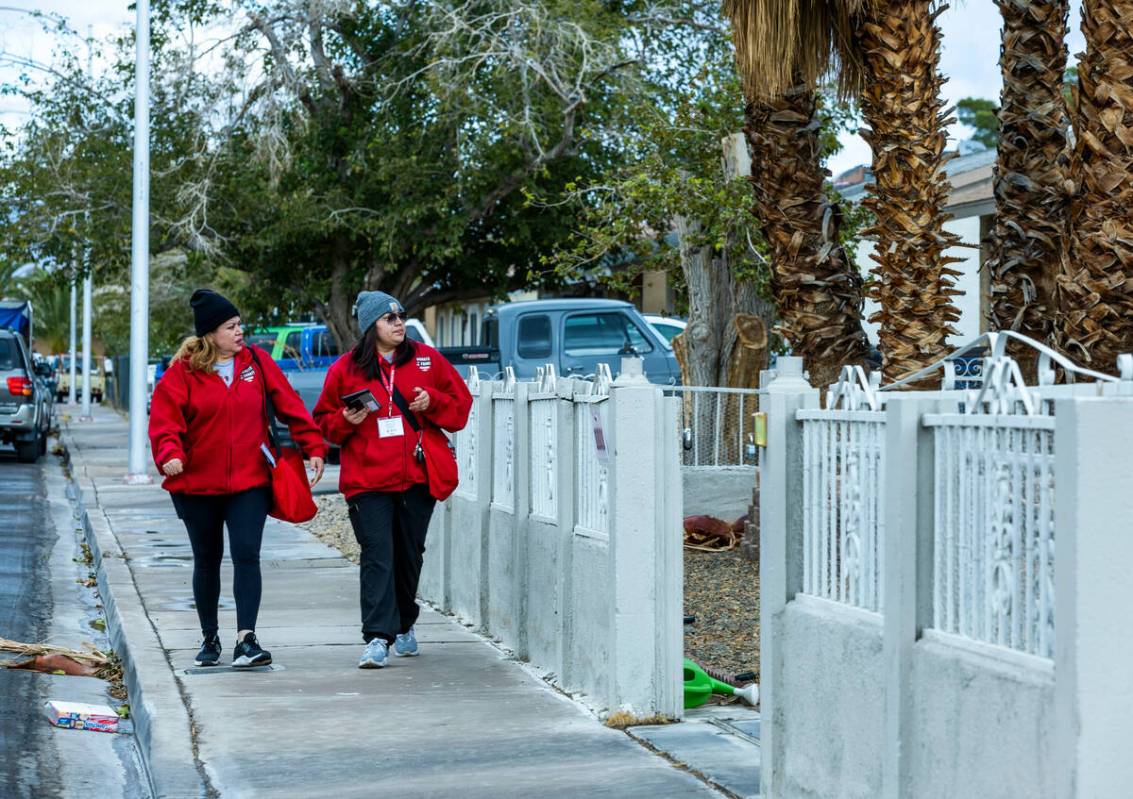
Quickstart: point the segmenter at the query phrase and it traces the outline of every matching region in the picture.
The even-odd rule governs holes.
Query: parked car
[[[650,325],[630,303],[616,300],[575,298],[526,301],[500,304],[485,313],[480,340],[487,343],[482,347],[440,348],[441,352],[465,375],[474,364],[480,373],[490,376],[498,373],[506,366],[511,366],[518,378],[529,379],[536,375],[537,369],[549,363],[554,364],[560,375],[590,376],[596,373],[601,362],[607,364],[614,375],[618,374],[623,356],[639,356],[643,359],[645,375],[652,382],[662,384],[680,383],[680,369],[668,341]]]
[[[687,321],[674,317],[652,314],[643,314],[643,318],[671,345],[672,340],[686,329],[687,325]]]
[[[25,463],[33,463],[46,452],[47,440],[53,421],[53,401],[46,379],[52,371],[47,363],[35,365],[22,336],[11,330],[0,330],[0,441],[15,446],[18,459]]]
[[[273,327],[247,336],[249,342],[266,350],[285,372],[296,370],[303,371],[328,368],[339,356],[339,348],[333,335],[325,325],[304,324]],[[416,319],[410,319],[406,322],[408,338],[433,346],[432,340],[422,323]]]
[[[68,354],[58,355],[58,367],[55,380],[55,401],[60,402],[65,401],[69,394],[70,386],[70,358]],[[92,357],[91,366],[91,397],[93,401],[101,403],[104,395],[105,377],[101,363],[102,359]],[[84,387],[82,369],[82,354],[78,353],[76,357],[76,398],[81,398]]]

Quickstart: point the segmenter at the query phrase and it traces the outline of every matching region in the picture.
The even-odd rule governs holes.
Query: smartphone
[[[378,402],[368,388],[339,397],[345,406],[352,411],[368,410],[372,412],[378,411],[380,407]]]

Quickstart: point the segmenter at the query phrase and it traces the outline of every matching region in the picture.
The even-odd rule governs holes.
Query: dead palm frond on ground
[[[1099,370],[1114,371],[1118,354],[1133,352],[1133,0],[1084,0],[1081,23],[1087,49],[1079,64],[1079,81],[1073,119],[1075,138],[1069,169],[1071,194],[1069,214],[1070,237],[1057,286],[1061,311],[1058,344],[1063,351]]]
[[[1055,315],[1054,287],[1066,235],[1065,161],[1069,121],[1062,89],[1067,60],[1066,35],[1070,0],[997,0],[1004,22],[1000,63],[1003,81],[999,114],[1000,132],[994,182],[997,215],[990,242],[991,256],[986,264],[990,286],[989,324],[993,330],[1014,330],[1044,343],[1053,340]],[[1035,350],[1012,345],[1012,351],[1028,381],[1035,378]]]

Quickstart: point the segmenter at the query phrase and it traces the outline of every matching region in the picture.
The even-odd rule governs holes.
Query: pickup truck
[[[484,347],[440,348],[441,353],[464,375],[472,365],[482,376],[493,377],[506,366],[512,366],[518,379],[534,378],[538,369],[551,362],[562,376],[589,376],[597,373],[599,363],[606,363],[614,376],[619,373],[622,356],[638,356],[643,359],[645,375],[652,383],[679,385],[681,378],[679,365],[667,340],[650,325],[630,303],[616,300],[575,298],[539,300],[508,303],[495,306],[484,315],[481,337]]]
[[[69,394],[70,384],[70,358],[68,354],[58,356],[58,370],[55,384],[56,388],[55,397],[57,402],[62,402],[66,400]],[[101,403],[104,395],[105,377],[101,365],[102,358],[92,358],[91,367],[91,397],[94,402]],[[84,385],[82,370],[82,352],[76,356],[76,398],[81,398]]]
[[[339,357],[339,349],[333,336],[325,325],[309,324],[271,327],[248,335],[248,342],[267,350],[284,372],[326,369]],[[416,319],[408,319],[407,324],[407,335],[413,340],[432,345],[432,341],[422,323]]]

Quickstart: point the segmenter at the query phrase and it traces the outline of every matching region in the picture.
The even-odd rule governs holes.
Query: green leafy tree
[[[999,106],[993,101],[988,99],[968,97],[960,100],[957,104],[957,117],[959,122],[975,130],[971,138],[989,149],[994,149],[998,146],[999,134]]]

